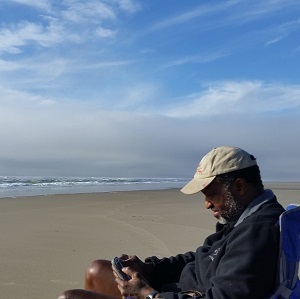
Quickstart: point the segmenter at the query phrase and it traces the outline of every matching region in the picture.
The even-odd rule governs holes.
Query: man
[[[260,175],[260,171],[255,158],[244,150],[236,147],[222,146],[213,149],[202,158],[193,179],[180,191],[186,194],[192,194],[202,191],[205,197],[205,205],[207,209],[211,209],[214,217],[218,220],[215,233],[207,237],[203,245],[194,252],[190,252],[167,258],[148,257],[143,263],[138,257],[123,255],[121,259],[124,267],[123,271],[131,277],[130,281],[121,280],[111,269],[110,261],[100,260],[93,262],[87,272],[85,290],[72,290],[64,292],[58,299],[104,299],[126,297],[134,297],[140,299],[164,298],[168,299],[203,298],[257,299],[266,298],[273,292],[276,286],[276,278],[279,242],[279,234],[278,221],[280,214],[284,211],[271,190],[265,190]]]

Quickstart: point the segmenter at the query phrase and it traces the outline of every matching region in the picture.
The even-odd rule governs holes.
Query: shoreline
[[[68,186],[60,187],[54,186],[50,187],[31,186],[23,186],[15,188],[0,188],[0,198],[13,197],[36,196],[49,195],[72,194],[86,194],[93,193],[112,192],[119,191],[117,192],[130,191],[139,191],[156,190],[175,189],[180,188],[185,185],[188,181],[183,182],[163,183],[154,183],[150,184],[145,183],[131,184],[115,184],[99,185],[77,186]]]
[[[180,191],[181,188],[177,187],[171,187],[169,188],[161,188],[155,189],[157,188],[149,189],[132,189],[124,190],[120,189],[114,190],[98,191],[90,192],[84,191],[80,192],[76,192],[54,193],[37,194],[31,195],[6,196],[0,197],[0,201],[3,199],[10,199],[10,198],[14,199],[21,198],[42,197],[60,196],[63,195],[67,196],[71,196],[75,195],[75,196],[79,195],[83,196],[103,194],[118,193],[134,192],[155,191],[161,191],[176,190]]]
[[[154,255],[161,257],[194,250],[203,243],[205,237],[214,232],[216,221],[209,210],[204,208],[204,198],[201,192],[194,195],[183,195],[178,188],[161,190],[146,190],[50,195],[17,197],[13,198],[0,198],[0,287],[2,297],[8,299],[51,299],[55,298],[66,289],[75,288],[83,288],[85,270],[92,260],[100,258],[110,259],[123,253],[135,254],[142,259]],[[279,201],[284,207],[289,203],[300,203],[298,190],[288,189],[287,185],[275,184],[273,190]],[[266,188],[273,187],[265,183]]]
[[[42,196],[72,195],[79,194],[83,195],[92,194],[97,194],[118,192],[151,191],[177,190],[180,190],[185,184],[172,186],[168,185],[161,184],[158,186],[153,186],[149,187],[149,185],[131,186],[133,185],[120,186],[116,186],[94,187],[82,188],[67,188],[62,191],[56,193],[54,192],[55,188],[46,188],[43,192],[32,190],[28,191],[28,190],[14,190],[11,192],[15,195],[2,195],[1,192],[5,194],[5,190],[0,190],[0,199],[15,198],[22,198]],[[264,182],[265,189],[280,190],[300,190],[300,182],[275,182],[271,181],[269,182]],[[47,193],[47,190],[52,190],[52,192]]]

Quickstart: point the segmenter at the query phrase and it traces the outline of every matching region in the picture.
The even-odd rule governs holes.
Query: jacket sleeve
[[[187,253],[169,257],[170,258],[164,258],[160,259],[155,256],[150,257],[146,258],[145,263],[152,263],[154,267],[154,271],[151,276],[147,278],[149,282],[155,289],[159,290],[163,284],[171,283],[175,283],[179,281],[180,275],[182,271],[186,264],[195,260],[195,252],[187,252]]]

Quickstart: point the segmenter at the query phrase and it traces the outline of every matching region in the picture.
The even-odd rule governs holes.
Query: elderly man
[[[279,242],[279,234],[278,219],[284,209],[277,201],[271,190],[265,190],[262,182],[258,165],[254,156],[237,147],[223,146],[213,149],[201,159],[193,179],[180,191],[186,194],[193,194],[201,191],[205,197],[205,207],[211,210],[217,220],[216,233],[207,237],[203,245],[194,251],[166,258],[149,257],[143,262],[138,257],[124,255],[120,257],[124,267],[123,271],[132,278],[128,281],[120,279],[112,269],[110,261],[98,260],[93,262],[87,272],[85,290],[70,290],[63,293],[58,299],[108,299],[124,297],[134,297],[140,299],[164,298],[168,299],[205,298],[257,299],[268,297],[276,287],[276,278]]]

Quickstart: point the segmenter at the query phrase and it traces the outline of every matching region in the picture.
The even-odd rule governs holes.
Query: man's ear
[[[243,196],[247,190],[247,183],[245,179],[243,178],[237,178],[234,182],[233,187],[233,191],[240,196]]]

